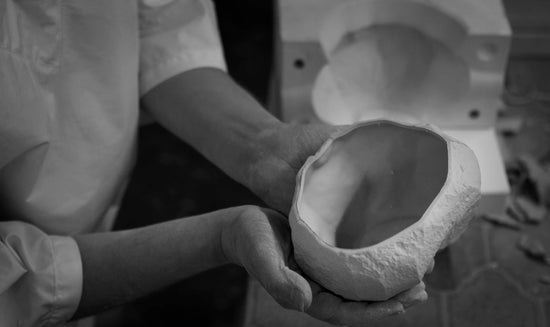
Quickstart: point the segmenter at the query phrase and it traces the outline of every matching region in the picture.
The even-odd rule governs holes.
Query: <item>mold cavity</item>
[[[342,97],[355,106],[355,110],[364,111],[366,115],[374,108],[382,108],[386,110],[407,113],[421,112],[435,109],[439,111],[455,103],[465,95],[470,87],[470,75],[469,68],[462,58],[441,41],[435,39],[412,27],[398,24],[381,24],[367,27],[344,36],[331,55],[329,64]]]
[[[446,143],[441,137],[428,131],[387,122],[371,124],[357,129],[335,141],[332,146],[324,155],[311,165],[306,174],[299,208],[301,217],[320,238],[328,244],[341,248],[360,248],[378,243],[396,234],[420,219],[442,188],[447,178],[447,150]]]

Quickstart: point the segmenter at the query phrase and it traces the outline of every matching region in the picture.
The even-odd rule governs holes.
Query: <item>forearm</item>
[[[164,82],[146,94],[142,100],[146,108],[155,118],[162,125],[195,148],[229,175],[250,188],[250,167],[260,160],[268,149],[258,141],[263,133],[276,128],[282,123],[267,112],[259,103],[240,87],[225,73],[219,70],[211,68],[202,68],[189,71],[174,77]]]
[[[233,220],[240,215],[244,207],[238,207],[218,211],[199,216],[180,219],[133,230],[84,235],[75,237],[81,252],[83,268],[83,290],[81,300],[75,318],[97,313],[111,307],[128,302],[202,271],[227,263],[221,242],[222,233]]]

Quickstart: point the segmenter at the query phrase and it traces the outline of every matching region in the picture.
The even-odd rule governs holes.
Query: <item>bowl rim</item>
[[[452,145],[453,142],[463,144],[454,138],[442,133],[437,127],[429,124],[409,123],[383,119],[379,119],[358,123],[335,133],[326,141],[316,153],[308,158],[300,170],[296,178],[296,186],[291,211],[293,210],[297,225],[303,225],[313,237],[318,244],[323,247],[340,253],[353,254],[361,253],[368,249],[382,248],[396,238],[419,225],[429,216],[428,214],[440,203],[440,199],[448,193],[450,184],[452,181]],[[446,144],[447,156],[447,173],[445,180],[441,188],[428,207],[417,221],[395,234],[375,244],[365,247],[349,249],[350,248],[342,248],[329,244],[318,235],[301,216],[299,205],[301,199],[301,195],[305,180],[304,175],[311,165],[321,157],[331,147],[335,140],[356,130],[368,126],[377,124],[387,124],[410,129],[425,131],[441,139]]]

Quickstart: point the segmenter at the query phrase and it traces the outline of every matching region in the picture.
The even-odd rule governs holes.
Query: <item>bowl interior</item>
[[[404,126],[388,122],[377,122],[361,126],[336,139],[330,147],[304,171],[302,191],[298,204],[301,219],[327,244],[335,247],[352,249],[366,247],[380,242],[396,234],[420,219],[426,210],[441,190],[446,180],[448,165],[447,143],[442,137],[426,129]]]

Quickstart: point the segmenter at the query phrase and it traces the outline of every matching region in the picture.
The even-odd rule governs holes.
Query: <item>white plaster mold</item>
[[[358,124],[328,140],[316,154],[308,159],[298,174],[294,200],[290,215],[290,222],[296,260],[306,274],[326,288],[343,297],[352,300],[382,301],[418,284],[429,269],[436,252],[457,238],[467,227],[480,194],[480,174],[476,157],[468,147],[429,126],[416,126],[383,120]]]
[[[319,71],[311,94],[313,107],[317,116],[325,122],[336,125],[392,117],[404,114],[442,127],[475,126],[492,127],[496,118],[496,109],[501,106],[500,98],[509,45],[509,27],[499,14],[483,9],[487,6],[486,2],[470,2],[462,7],[450,1],[376,0],[343,1],[326,14],[319,28],[319,40],[328,64]],[[487,22],[492,19],[496,20],[493,26]]]

